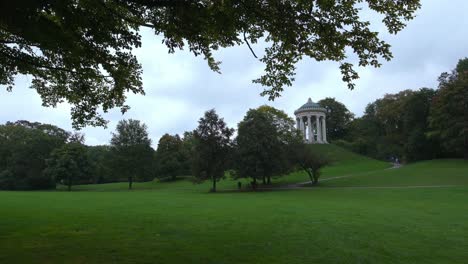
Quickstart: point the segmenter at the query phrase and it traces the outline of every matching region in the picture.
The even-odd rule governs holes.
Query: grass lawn
[[[322,182],[317,188],[284,191],[207,194],[209,184],[194,185],[186,181],[167,183],[137,183],[134,191],[126,191],[126,183],[85,186],[76,186],[76,192],[51,191],[47,192],[0,192],[0,263],[466,263],[468,256],[468,162],[457,160],[441,160],[416,163],[399,169],[386,169],[387,164],[342,152],[328,155],[346,155],[324,171],[324,178],[345,175],[352,176]],[[429,188],[340,188],[347,187],[409,186],[410,185],[457,185],[453,187]],[[219,186],[223,189],[235,188],[235,181],[222,181]],[[307,181],[307,177],[298,173],[290,176],[300,181]],[[341,151],[331,146],[328,151]],[[285,178],[278,181],[290,181]]]

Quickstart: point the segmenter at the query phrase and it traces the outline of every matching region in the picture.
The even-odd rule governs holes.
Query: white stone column
[[[318,115],[316,115],[316,119],[317,135],[317,143],[323,143],[322,138],[322,131],[320,123],[320,116]]]
[[[321,117],[323,118],[323,139],[324,143],[328,143],[327,141],[327,137],[326,122],[326,118],[325,116]]]
[[[301,128],[300,130],[303,136],[303,140],[305,141],[306,140],[305,125],[303,118],[304,117],[300,117],[300,128]]]
[[[298,118],[296,118],[296,129],[299,130],[300,130],[300,119]]]
[[[313,131],[312,126],[312,119],[310,115],[307,116],[308,122],[308,126],[309,136],[308,141],[309,143],[313,143],[314,141]]]
[[[298,118],[298,130],[301,131],[302,134],[302,125],[301,118]]]
[[[307,139],[307,130],[306,121],[308,121],[303,119],[303,128],[304,140],[306,143]]]

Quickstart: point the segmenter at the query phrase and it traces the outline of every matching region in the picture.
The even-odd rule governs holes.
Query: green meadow
[[[219,193],[208,193],[210,183],[193,184],[189,178],[171,182],[157,182],[135,183],[133,190],[129,191],[126,183],[74,186],[71,193],[60,188],[56,191],[16,192],[0,191],[0,263],[468,263],[468,162],[461,160],[437,160],[420,162],[393,169],[390,164],[351,153],[332,145],[319,145],[320,151],[335,162],[323,170],[322,180],[318,186],[253,192],[236,192],[237,182],[228,178],[219,182]],[[275,186],[288,186],[293,183],[307,182],[308,178],[304,172],[296,172],[275,180]]]

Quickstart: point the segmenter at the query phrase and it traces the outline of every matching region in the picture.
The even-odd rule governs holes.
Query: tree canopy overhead
[[[368,8],[383,16],[383,22],[391,34],[399,32],[420,6],[420,0],[306,0],[251,0],[62,0],[18,0],[0,2],[0,85],[5,85],[11,91],[16,74],[32,75],[32,87],[41,95],[44,106],[54,106],[64,101],[72,105],[71,115],[75,128],[87,125],[106,125],[106,120],[99,114],[100,108],[105,112],[114,107],[120,107],[124,113],[129,107],[125,104],[126,92],[144,93],[141,77],[142,68],[131,50],[141,46],[140,27],[153,28],[155,35],[163,35],[163,42],[171,53],[178,49],[187,48],[196,56],[203,56],[212,70],[220,72],[220,64],[213,56],[213,51],[223,47],[246,44],[257,58],[252,45],[262,40],[268,44],[260,61],[266,65],[264,74],[253,81],[266,87],[262,94],[272,100],[279,96],[284,87],[292,84],[295,72],[295,64],[305,56],[319,61],[330,60],[339,62],[343,78],[351,90],[354,86],[353,80],[359,78],[352,61],[347,60],[346,49],[352,50],[358,56],[358,65],[379,67],[382,59],[391,60],[390,45],[379,39],[378,33],[370,29],[370,22],[359,17],[361,8]]]

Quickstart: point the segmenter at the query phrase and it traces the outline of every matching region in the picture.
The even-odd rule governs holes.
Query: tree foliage
[[[88,159],[86,147],[79,143],[74,142],[66,144],[61,147],[56,149],[51,153],[51,157],[47,161],[47,167],[44,173],[56,181],[68,185],[68,191],[71,191],[72,184],[76,184],[83,180],[88,184],[90,181],[90,164]]]
[[[134,180],[146,181],[152,179],[153,175],[152,171],[154,150],[151,147],[151,141],[149,138],[146,125],[137,120],[130,119],[128,120],[122,120],[117,124],[116,133],[112,133],[111,145],[115,154],[114,162],[122,175],[127,177],[129,184],[129,189],[131,189]]]
[[[115,154],[113,151],[113,148],[107,145],[102,145],[98,146],[87,146],[87,153],[88,159],[90,163],[90,167],[89,171],[93,183],[97,184],[110,182],[119,181],[119,176],[120,172],[115,168],[115,164],[114,160]]]
[[[223,178],[226,167],[227,158],[232,147],[232,142],[231,137],[235,131],[227,126],[223,119],[218,116],[214,109],[213,109],[206,112],[202,118],[200,118],[198,127],[193,131],[194,143],[192,170],[195,177],[199,181],[212,180],[212,191],[216,193],[216,182]]]
[[[429,134],[432,138],[439,139],[444,150],[449,156],[462,157],[468,160],[468,57],[459,61],[455,69],[450,73],[443,73],[439,79],[439,90],[437,95],[434,100],[430,115],[430,126],[431,130]]]
[[[440,141],[437,139],[428,137],[429,125],[428,121],[433,101],[437,93],[434,89],[423,88],[415,92],[406,99],[404,112],[401,117],[403,121],[403,131],[405,143],[403,145],[403,157],[408,161],[415,161],[435,158],[440,156]]]
[[[249,177],[253,179],[255,184],[257,180],[262,180],[264,184],[271,184],[271,177],[281,175],[285,173],[290,169],[287,149],[292,140],[298,137],[298,133],[294,128],[294,124],[293,120],[280,110],[266,106],[262,106],[257,109],[250,109],[247,113],[242,121],[238,124],[238,135],[236,139],[236,167],[237,177],[245,178]]]
[[[66,184],[82,184],[116,182],[128,180],[128,175],[136,175],[136,180],[150,180],[154,178],[153,163],[154,152],[150,146],[150,140],[140,128],[145,126],[138,121],[121,121],[126,125],[119,129],[120,133],[114,134],[113,141],[114,145],[84,146],[84,135],[79,133],[72,133],[53,125],[21,120],[0,125],[0,189],[21,190],[55,188],[56,181]]]
[[[291,136],[292,136],[291,131],[295,129],[295,124],[294,120],[283,111],[267,105],[263,105],[257,108],[258,111],[264,113],[269,116],[273,123],[279,136],[281,141],[285,143],[289,141]]]
[[[46,189],[55,187],[55,183],[52,178],[43,173],[46,166],[46,162],[53,150],[65,144],[68,139],[69,133],[53,125],[37,123],[33,123],[22,120],[15,122],[9,122],[4,125],[0,125],[0,189],[8,189],[12,190],[25,189]]]
[[[318,103],[327,110],[326,118],[327,136],[328,139],[331,140],[343,139],[348,134],[349,126],[354,117],[354,114],[350,112],[344,104],[335,100],[335,98],[326,98],[319,101]]]
[[[177,175],[190,175],[190,159],[188,150],[185,147],[184,142],[179,135],[171,136],[173,135],[165,134],[159,139],[158,147],[156,151],[155,160],[155,168],[157,177],[163,179],[168,177],[175,181]]]
[[[111,145],[118,148],[122,148],[130,146],[139,145],[151,145],[151,139],[149,138],[146,125],[138,120],[130,119],[126,120],[120,120],[116,127],[116,133],[112,133]]]
[[[387,160],[398,158],[399,160],[412,161],[435,158],[440,156],[440,149],[438,140],[434,138],[428,138],[427,133],[429,132],[428,123],[429,114],[433,100],[438,91],[426,88],[423,88],[416,91],[409,90],[405,90],[395,94],[388,94],[368,105],[363,116],[354,120],[350,125],[350,132],[346,139],[352,141],[351,145],[345,145],[358,152],[367,155],[380,159]]]
[[[313,149],[313,145],[309,145],[303,143],[294,145],[292,158],[294,159],[296,164],[307,173],[311,181],[312,185],[317,185],[321,174],[321,169],[332,162],[330,159],[323,155],[323,153],[319,153]]]
[[[133,49],[141,46],[140,27],[148,27],[154,30],[155,34],[163,36],[163,42],[171,53],[186,47],[196,56],[203,56],[212,70],[220,72],[220,63],[213,57],[213,51],[245,43],[256,58],[252,44],[262,41],[268,44],[260,61],[265,64],[265,74],[253,81],[264,86],[263,94],[272,99],[279,97],[285,86],[290,86],[294,79],[296,63],[306,56],[317,61],[331,60],[339,62],[343,80],[351,90],[358,75],[346,54],[346,50],[352,50],[358,57],[358,65],[379,67],[382,59],[388,60],[392,58],[389,44],[380,39],[377,32],[371,30],[370,23],[360,17],[360,10],[364,7],[382,15],[384,24],[389,32],[394,34],[402,30],[420,6],[420,0],[367,0],[331,1],[327,0],[295,1],[270,0],[266,1],[225,0],[221,1],[215,0],[192,1],[184,0],[133,0],[129,1],[117,0],[102,1],[88,0],[79,1],[71,0],[58,1],[50,0],[35,1],[27,0],[0,2],[0,83],[11,90],[14,83],[14,77],[20,73],[33,76],[32,87],[41,95],[44,106],[54,106],[65,100],[72,105],[72,119],[75,127],[86,125],[104,125],[106,122],[99,113],[100,107],[105,112],[111,108],[119,106],[124,113],[129,107],[125,104],[126,92],[143,93],[140,64],[132,53]]]

